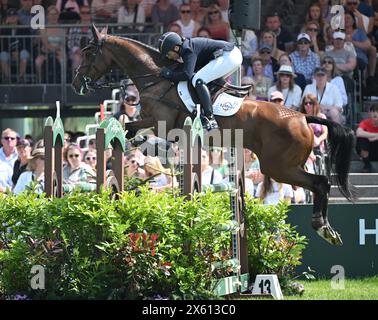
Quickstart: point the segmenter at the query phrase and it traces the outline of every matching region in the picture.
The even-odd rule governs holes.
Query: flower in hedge
[[[30,300],[28,296],[26,295],[16,294],[13,298],[13,300]]]

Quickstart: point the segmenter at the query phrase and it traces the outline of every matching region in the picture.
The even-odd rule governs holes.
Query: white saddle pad
[[[241,105],[245,98],[241,98],[230,95],[226,93],[221,93],[217,98],[213,106],[213,111],[214,115],[228,117],[235,115],[240,109]],[[188,110],[188,111],[192,113],[196,106],[192,99],[187,86],[187,82],[183,81],[178,83],[177,87],[178,93],[182,101]]]

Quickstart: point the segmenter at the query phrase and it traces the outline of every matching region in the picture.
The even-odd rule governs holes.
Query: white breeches
[[[226,77],[233,73],[241,66],[243,59],[241,51],[236,47],[231,51],[225,51],[222,56],[210,61],[210,62],[198,71],[192,79],[192,83],[195,88],[197,79],[202,79],[206,84],[216,79]]]

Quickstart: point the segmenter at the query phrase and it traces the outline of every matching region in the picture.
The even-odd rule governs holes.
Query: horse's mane
[[[134,49],[137,50],[142,50],[141,54],[138,56],[142,56],[143,53],[146,54],[151,57],[155,65],[154,68],[159,67],[166,64],[159,51],[155,48],[142,42],[137,40],[119,36],[108,35],[108,39],[112,41],[113,43],[123,47],[125,42],[131,43],[134,45]]]

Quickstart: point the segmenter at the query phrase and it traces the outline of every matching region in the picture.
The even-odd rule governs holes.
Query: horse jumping
[[[313,147],[313,132],[308,123],[317,123],[327,126],[329,131],[329,141],[331,153],[331,162],[330,166],[334,165],[336,183],[344,196],[353,201],[354,193],[348,178],[352,152],[354,147],[355,138],[352,130],[331,121],[310,116],[267,102],[256,101],[246,98],[240,109],[233,117],[215,117],[221,129],[243,129],[243,146],[255,152],[260,160],[262,173],[271,177],[278,182],[299,186],[314,192],[314,202],[312,220],[312,225],[319,235],[331,244],[342,245],[341,237],[330,226],[327,215],[328,199],[330,188],[329,177],[310,174],[304,170],[304,165]],[[140,93],[142,121],[128,123],[128,130],[135,132],[143,128],[152,127],[157,128],[158,121],[165,121],[167,130],[182,128],[186,117],[191,116],[180,99],[175,86],[170,82],[158,76],[161,68],[165,66],[169,66],[173,63],[160,55],[158,50],[135,40],[109,35],[106,28],[99,32],[94,25],[92,29],[94,39],[87,47],[82,50],[83,60],[76,73],[72,86],[77,94],[86,95],[92,90],[99,88],[98,80],[112,69],[119,68],[132,79]]]

